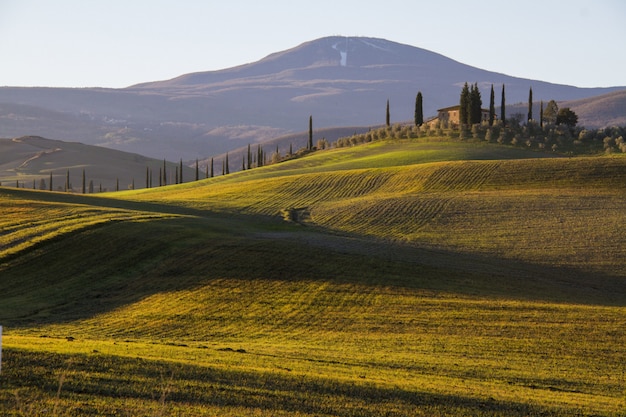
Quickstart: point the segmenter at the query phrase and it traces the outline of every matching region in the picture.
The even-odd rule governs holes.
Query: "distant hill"
[[[122,89],[17,88],[13,87],[0,88],[0,137],[35,135],[105,146],[158,158],[191,160],[206,157],[287,134],[306,130],[309,116],[313,115],[317,127],[373,126],[384,122],[386,100],[390,100],[392,122],[412,120],[416,93],[423,92],[425,116],[434,115],[437,109],[457,102],[463,82],[477,83],[481,89],[484,103],[488,101],[490,86],[494,85],[499,94],[502,84],[506,85],[506,103],[525,102],[532,85],[535,100],[577,100],[615,92],[625,88],[581,88],[513,77],[468,66],[431,51],[382,39],[359,37],[325,37],[270,55],[260,61],[224,70],[188,74],[169,80],[144,83]],[[603,124],[599,114],[596,123]]]
[[[0,180],[2,185],[11,187],[40,188],[41,180],[44,180],[48,190],[50,174],[53,176],[53,190],[64,189],[68,170],[70,174],[70,182],[75,192],[82,192],[82,172],[85,171],[86,184],[93,180],[94,191],[98,193],[101,185],[103,190],[111,191],[116,189],[118,179],[120,190],[128,189],[134,181],[136,188],[145,188],[147,169],[152,169],[153,186],[159,186],[159,173],[163,166],[163,161],[134,154],[80,143],[52,140],[34,136],[9,139],[0,139]],[[183,166],[183,180],[195,179],[195,169]],[[167,162],[168,177],[175,179],[176,162]]]
[[[618,91],[588,98],[568,101],[560,103],[560,107],[570,107],[579,117],[579,124],[591,128],[598,128],[608,126],[626,126],[626,89]]]

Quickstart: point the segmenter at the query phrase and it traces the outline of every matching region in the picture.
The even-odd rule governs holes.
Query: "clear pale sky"
[[[119,88],[142,82],[167,79],[191,72],[222,69],[259,60],[269,54],[294,47],[304,42],[331,35],[376,37],[423,48],[476,67],[515,76],[583,87],[610,86],[626,86],[626,0],[481,0],[477,1],[367,0],[265,0],[0,0],[0,86],[107,87]]]

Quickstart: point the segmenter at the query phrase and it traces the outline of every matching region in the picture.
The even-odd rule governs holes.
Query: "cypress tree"
[[[85,194],[86,192],[86,180],[85,171],[83,168],[82,173],[82,194]]]
[[[214,160],[215,159],[211,158],[210,167],[210,177],[213,178],[214,176]]]
[[[501,119],[503,126],[506,126],[506,121],[505,102],[505,86],[503,83],[502,87],[501,102]]]
[[[313,148],[313,127],[312,114],[309,119],[309,123],[308,140],[307,148],[308,150],[312,150]],[[260,163],[260,158],[258,159],[259,163],[259,166],[261,166]]]
[[[66,175],[65,191],[68,192],[70,188],[70,177],[69,170],[68,168]]]
[[[166,165],[166,161],[164,158],[163,166],[163,170],[162,175],[163,173],[163,178],[162,185],[165,186],[167,185],[167,180]]]
[[[416,98],[415,111],[415,125],[420,127],[423,123],[423,102],[422,104],[423,99],[421,91],[420,90],[417,94]]]
[[[533,106],[532,87],[531,87],[529,91],[528,108],[528,117],[527,119],[529,123],[533,118],[532,106]]]
[[[386,126],[389,127],[390,125],[390,107],[389,100],[388,98],[386,105]]]
[[[183,182],[183,165],[182,158],[180,159],[179,168],[179,183],[182,184]]]
[[[495,98],[493,84],[491,86],[490,97],[489,118],[489,126],[493,126],[493,125],[495,118]]]
[[[543,101],[541,101],[540,106],[540,127],[543,128],[544,121],[543,116],[543,112],[544,110],[543,105]]]
[[[470,89],[466,81],[462,89],[460,97],[459,122],[461,126],[467,124],[469,119],[468,111],[470,104]]]
[[[481,123],[482,119],[482,101],[480,91],[476,82],[472,87],[470,91],[470,109],[468,112],[470,116],[470,124],[476,124]]]
[[[248,170],[251,169],[251,161],[252,157],[251,152],[251,148],[250,144],[248,144],[247,151],[247,168]]]
[[[225,161],[225,170],[226,174],[229,174],[229,155],[227,151]]]
[[[150,178],[149,167],[146,167],[146,188],[150,188]]]
[[[52,173],[50,173],[49,184],[49,191],[53,191],[53,178]]]
[[[199,179],[199,164],[198,159],[196,159],[196,163],[195,176],[195,181],[198,181]]]

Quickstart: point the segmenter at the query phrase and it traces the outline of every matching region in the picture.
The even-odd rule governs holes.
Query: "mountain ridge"
[[[416,93],[422,91],[425,117],[434,115],[437,109],[457,103],[463,82],[478,83],[485,104],[492,84],[498,91],[498,105],[501,85],[506,85],[506,103],[524,103],[532,86],[535,101],[554,99],[560,101],[581,99],[618,91],[626,87],[598,88],[581,88],[513,77],[468,66],[431,51],[378,38],[333,36],[309,41],[289,49],[271,54],[259,61],[221,70],[186,74],[167,80],[144,83],[121,89],[0,88],[0,102],[7,110],[0,109],[0,138],[33,135],[82,142],[169,160],[203,158],[306,129],[309,116],[313,116],[315,127],[372,126],[384,122],[386,100],[390,100],[392,123],[412,120]],[[59,118],[73,119],[82,128],[76,133],[66,121],[60,123],[33,115],[33,108],[59,113]]]

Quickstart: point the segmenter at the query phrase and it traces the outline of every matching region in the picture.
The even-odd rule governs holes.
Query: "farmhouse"
[[[443,123],[452,124],[459,124],[460,116],[460,105],[439,109],[437,110],[438,114],[437,118],[435,120]],[[489,121],[489,109],[481,109],[481,116],[482,121]]]

